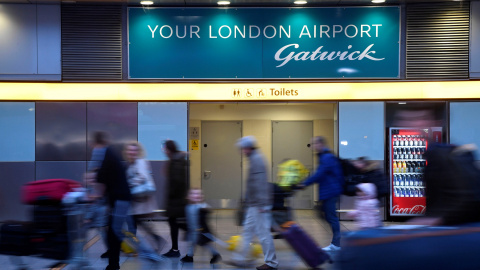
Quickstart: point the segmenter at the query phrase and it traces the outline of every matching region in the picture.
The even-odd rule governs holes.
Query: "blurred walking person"
[[[232,260],[226,263],[239,267],[248,267],[247,255],[250,251],[250,243],[254,235],[257,236],[262,246],[265,264],[255,268],[259,270],[276,269],[278,265],[276,257],[273,239],[270,231],[272,220],[271,211],[273,202],[271,188],[268,181],[268,173],[265,159],[262,153],[257,149],[255,136],[246,136],[238,139],[237,146],[249,160],[249,166],[245,196],[245,217],[243,223],[242,242],[242,246],[239,252],[233,254]]]
[[[356,227],[361,230],[371,228],[381,227],[382,225],[379,209],[379,201],[377,198],[376,186],[372,183],[362,183],[357,185],[355,201],[354,206],[355,207],[354,211],[348,212],[347,217],[354,218]]]
[[[125,144],[124,153],[124,157],[127,162],[127,180],[129,184],[132,195],[132,203],[130,212],[132,219],[132,228],[129,230],[135,235],[139,225],[155,242],[157,251],[162,249],[165,241],[161,236],[155,233],[151,227],[143,220],[152,216],[154,210],[158,208],[157,199],[156,201],[155,194],[156,188],[152,174],[150,164],[145,158],[145,151],[139,142],[135,141]]]
[[[325,219],[331,227],[333,235],[331,244],[323,249],[326,251],[336,251],[340,250],[340,241],[341,237],[340,232],[340,225],[336,210],[336,205],[343,190],[342,186],[344,181],[342,170],[339,160],[331,152],[326,146],[326,138],[319,136],[312,138],[313,150],[317,152],[319,164],[315,173],[306,179],[299,187],[303,188],[314,183],[318,183],[318,193],[319,199],[322,203],[320,211],[324,213]]]
[[[101,188],[108,199],[110,210],[110,214],[108,222],[108,230],[107,234],[108,244],[108,257],[109,263],[105,270],[116,270],[120,269],[119,261],[120,249],[120,245],[123,240],[124,236],[122,232],[122,227],[127,219],[130,206],[131,196],[130,190],[125,172],[125,168],[120,158],[109,145],[107,133],[99,131],[94,133],[94,149],[92,155],[92,159],[100,164],[97,173],[97,182],[101,184]]]
[[[180,257],[180,252],[178,248],[178,239],[179,229],[181,226],[178,222],[178,218],[185,218],[185,208],[187,203],[186,198],[188,189],[187,172],[187,159],[186,161],[187,153],[179,151],[175,142],[171,140],[167,140],[164,144],[164,150],[169,159],[169,161],[166,167],[166,174],[168,185],[168,192],[166,206],[166,215],[168,218],[168,222],[170,229],[170,233],[172,245],[171,249],[162,256],[169,257]],[[186,226],[182,226],[182,229],[186,230]]]
[[[476,167],[475,160],[475,155],[476,146],[469,144],[460,146],[438,143],[432,141],[427,142],[428,148],[424,155],[427,162],[424,173],[426,198],[426,211],[424,217],[417,217],[410,220],[410,224],[437,226],[442,225],[454,225],[468,223],[480,222],[480,180],[480,170]],[[435,113],[432,109],[428,109],[421,106],[413,106],[409,109],[399,110],[395,116],[395,125],[400,127],[404,126],[421,130],[443,125],[441,120],[436,119]]]
[[[189,248],[186,256],[181,259],[182,262],[187,263],[193,263],[194,250],[197,245],[204,246],[209,249],[212,255],[210,262],[210,264],[214,264],[221,260],[221,256],[211,243],[211,232],[208,225],[208,214],[210,211],[210,207],[204,200],[203,191],[199,188],[191,188],[188,193],[188,199],[189,203],[186,207],[186,215],[188,231]],[[206,235],[210,236],[209,239]]]

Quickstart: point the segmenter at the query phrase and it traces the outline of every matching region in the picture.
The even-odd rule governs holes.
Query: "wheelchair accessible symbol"
[[[250,88],[247,88],[245,93],[245,97],[247,98],[251,98],[254,97],[254,90]]]

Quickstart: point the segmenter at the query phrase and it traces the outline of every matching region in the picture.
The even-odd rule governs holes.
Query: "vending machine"
[[[394,127],[389,129],[389,169],[390,181],[391,185],[390,204],[390,216],[419,216],[425,214],[426,206],[426,201],[425,192],[426,188],[424,178],[424,172],[427,162],[424,155],[428,147],[428,141],[441,142],[442,134],[442,127],[435,127],[426,129],[404,128],[396,128]]]

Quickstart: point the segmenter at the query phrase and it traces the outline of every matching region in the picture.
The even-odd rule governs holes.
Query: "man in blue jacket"
[[[318,154],[318,160],[319,164],[315,173],[306,179],[299,187],[305,187],[314,183],[318,183],[318,193],[319,199],[322,203],[321,208],[326,220],[330,224],[333,235],[331,244],[323,249],[327,251],[335,251],[340,250],[340,225],[336,210],[336,205],[343,188],[343,175],[340,162],[330,151],[326,146],[326,141],[324,137],[319,136],[312,139],[313,148]]]

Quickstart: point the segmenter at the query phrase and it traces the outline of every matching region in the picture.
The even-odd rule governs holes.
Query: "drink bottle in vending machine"
[[[390,202],[390,216],[416,216],[424,214],[426,208],[425,185],[423,173],[427,162],[424,158],[425,151],[427,151],[428,145],[427,141],[432,140],[437,141],[441,139],[441,128],[434,127],[425,129],[407,128],[389,128],[389,170],[391,187]]]

